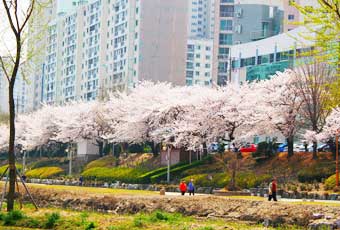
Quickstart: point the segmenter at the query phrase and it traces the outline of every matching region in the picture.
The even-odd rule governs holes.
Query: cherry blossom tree
[[[276,75],[272,76],[270,80],[261,81],[256,84],[257,89],[255,89],[258,94],[257,98],[256,107],[259,109],[257,114],[262,118],[258,120],[259,122],[256,131],[262,130],[258,134],[270,134],[279,131],[286,139],[288,146],[288,156],[293,156],[293,147],[294,137],[301,126],[300,114],[303,101],[300,96],[298,91],[296,89],[296,76],[293,71],[287,70],[284,72],[278,72]]]

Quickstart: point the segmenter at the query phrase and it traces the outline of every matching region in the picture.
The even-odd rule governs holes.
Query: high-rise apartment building
[[[186,65],[186,85],[211,85],[212,79],[212,57],[213,43],[215,20],[215,0],[189,0],[188,30],[187,33],[188,33]]]
[[[224,85],[228,81],[230,81],[230,48],[232,45],[245,43],[262,39],[276,35],[283,31],[283,2],[279,0],[216,0],[215,7],[215,25],[214,45],[213,76],[218,85]]]
[[[58,8],[57,17],[50,21],[45,42],[45,59],[42,65],[41,96],[42,102],[52,104],[61,104],[71,100],[93,100],[99,97],[106,96],[109,91],[120,90],[128,90],[141,80],[168,81],[178,85],[185,85],[185,54],[187,39],[187,28],[188,6],[187,1],[179,0],[168,1],[156,0],[95,0],[83,1],[77,0]]]
[[[27,111],[28,101],[27,94],[28,96],[28,89],[29,91],[28,85],[20,71],[17,76],[14,88],[14,93],[15,109],[17,113],[23,113]],[[4,75],[4,74],[0,67],[0,113],[9,113],[9,109],[8,90],[8,83],[7,79]]]

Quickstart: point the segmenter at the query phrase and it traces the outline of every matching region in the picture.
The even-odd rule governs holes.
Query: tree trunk
[[[152,142],[147,143],[151,146],[152,152],[154,156],[158,156],[159,154],[160,147],[159,149],[159,147],[160,145],[155,143],[155,142],[152,141]]]
[[[293,150],[294,146],[294,136],[291,136],[286,139],[287,140],[288,150],[288,157],[292,157],[294,154],[294,148]]]
[[[103,156],[104,142],[102,141],[96,140],[97,144],[99,148],[99,153],[100,157],[104,157]]]
[[[207,156],[208,152],[207,151],[207,146],[206,142],[203,142],[203,156]]]
[[[234,190],[235,190],[236,186],[236,182],[235,184],[236,178],[236,170],[233,169],[232,172],[231,185],[231,189]]]
[[[313,159],[317,159],[317,142],[313,142]]]
[[[14,208],[14,204],[15,182],[16,177],[15,158],[15,104],[13,95],[15,78],[14,80],[9,82],[9,100],[10,122],[10,127],[9,148],[8,154],[9,166],[9,190],[7,198],[7,211],[12,211]]]

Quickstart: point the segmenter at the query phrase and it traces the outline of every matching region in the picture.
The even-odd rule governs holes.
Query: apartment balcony
[[[272,33],[268,30],[260,30],[258,31],[254,31],[250,32],[250,39],[253,41],[255,41],[263,39],[269,37],[271,34]]]

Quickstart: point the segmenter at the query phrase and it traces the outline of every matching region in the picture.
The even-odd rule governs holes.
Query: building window
[[[293,14],[289,14],[288,16],[288,20],[294,20],[295,16]]]
[[[220,22],[220,30],[223,31],[232,31],[233,29],[232,20],[226,20],[222,19]]]
[[[219,44],[222,45],[232,45],[232,34],[220,34],[219,37]]]
[[[233,17],[234,15],[234,6],[226,5],[221,5],[220,8],[220,17]]]

